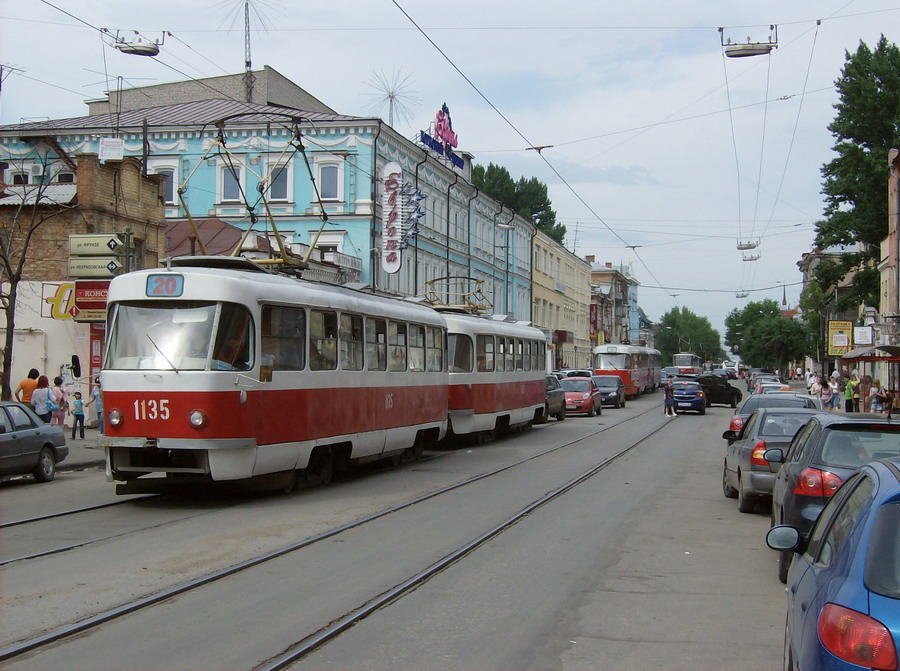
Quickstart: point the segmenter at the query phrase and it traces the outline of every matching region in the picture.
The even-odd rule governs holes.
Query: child
[[[76,436],[76,427],[80,427],[80,439],[84,440],[85,436],[84,411],[84,404],[82,400],[82,395],[80,391],[76,391],[74,394],[74,399],[72,403],[72,408],[70,413],[73,417],[72,438],[74,440]]]

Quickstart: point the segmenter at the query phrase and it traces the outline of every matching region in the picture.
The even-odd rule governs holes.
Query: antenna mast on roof
[[[255,78],[252,72],[251,45],[250,32],[250,0],[244,0],[244,7],[245,31],[245,66],[244,81],[246,102],[253,102],[253,87]]]

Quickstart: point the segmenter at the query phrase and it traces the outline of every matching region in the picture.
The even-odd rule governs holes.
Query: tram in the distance
[[[673,366],[678,367],[681,374],[701,374],[703,371],[702,360],[698,355],[691,353],[677,353],[673,355]]]
[[[443,439],[449,430],[462,437],[529,425],[544,410],[544,333],[530,327],[473,316],[446,315],[424,304],[270,273],[248,260],[235,257],[186,257],[170,260],[166,268],[133,272],[112,279],[108,296],[107,346],[102,373],[106,427],[100,443],[106,449],[108,478],[119,483],[118,492],[153,491],[161,482],[179,485],[218,481],[281,480],[289,490],[299,477],[310,483],[327,482],[335,470],[370,460],[414,458]],[[471,339],[473,365],[464,369],[458,346],[448,371],[448,335],[455,343]],[[475,356],[493,354],[493,371],[475,367]]]
[[[595,347],[592,353],[592,367],[596,374],[615,374],[622,378],[625,388],[626,396],[633,398],[640,394],[652,391],[658,387],[660,376],[660,352],[653,348],[622,344],[608,344]]]

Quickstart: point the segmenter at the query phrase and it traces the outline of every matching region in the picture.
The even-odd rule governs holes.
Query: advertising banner
[[[402,225],[401,190],[403,186],[403,175],[401,166],[396,162],[391,161],[384,166],[382,174],[382,269],[389,274],[396,274],[400,269],[402,264],[401,245],[403,234]]]
[[[853,346],[852,336],[853,330],[853,322],[849,321],[835,321],[833,320],[828,322],[827,353],[828,356],[839,357],[847,353]]]

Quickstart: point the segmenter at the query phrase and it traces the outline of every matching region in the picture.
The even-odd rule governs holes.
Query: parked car
[[[0,402],[0,476],[18,475],[31,473],[37,482],[48,482],[54,478],[56,471],[56,465],[68,456],[68,450],[62,426],[46,424],[33,412],[31,408],[16,402]]]
[[[560,382],[562,387],[565,391],[566,409],[566,414],[586,414],[591,417],[602,413],[602,404],[600,390],[591,377],[573,377],[563,378]]]
[[[680,374],[679,368],[674,366],[668,366],[670,367],[665,367],[660,370],[660,384],[664,384],[669,377],[674,378]]]
[[[566,408],[565,391],[562,387],[558,377],[552,374],[546,375],[546,388],[545,405],[543,415],[538,419],[538,423],[546,423],[551,416],[556,418],[559,421],[564,421],[566,414]]]
[[[781,382],[763,380],[755,386],[752,393],[757,394],[762,394],[783,391],[789,392],[794,390],[789,385]]]
[[[749,416],[759,408],[789,407],[798,408],[822,409],[821,399],[803,394],[781,393],[762,395],[753,395],[749,397],[736,409],[729,426],[732,431],[740,431]]]
[[[712,374],[716,375],[721,376],[727,379],[738,379],[737,373],[734,369],[730,368],[716,368],[718,369],[713,369]]]
[[[887,422],[885,415],[820,413],[814,416],[796,436],[788,449],[778,448],[769,449],[763,454],[766,460],[780,466],[773,485],[771,525],[789,524],[798,528],[803,535],[808,533],[828,500],[853,471],[868,461],[879,458],[900,457],[900,423]],[[791,553],[785,551],[780,557],[778,574],[781,581],[786,582]]]
[[[601,393],[601,403],[611,405],[616,408],[624,407],[626,403],[625,391],[625,387],[624,383],[620,377],[615,375],[597,375],[592,377],[599,388]]]
[[[675,379],[673,383],[674,389],[675,413],[682,412],[689,410],[696,411],[701,415],[705,414],[707,405],[705,392],[702,387],[697,381],[685,379],[680,377]]]
[[[706,394],[708,407],[713,404],[723,404],[735,409],[742,398],[742,394],[740,390],[733,386],[722,376],[712,373],[699,375],[695,379],[702,386]]]
[[[784,669],[830,669],[834,670],[897,669],[900,644],[900,483],[900,459],[872,461],[855,472],[825,506],[810,533],[805,535],[796,526],[777,526],[769,530],[766,539],[772,549],[792,554],[793,560],[787,579],[788,606],[785,627]]]
[[[743,513],[753,512],[757,501],[771,501],[774,478],[779,466],[765,460],[763,455],[767,449],[778,447],[787,448],[795,435],[811,416],[822,411],[803,408],[760,408],[753,413],[739,432],[729,429],[722,434],[728,441],[724,462],[722,483],[724,495],[728,498],[738,498],[738,510]]]

